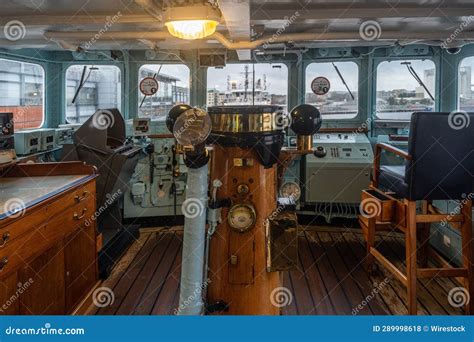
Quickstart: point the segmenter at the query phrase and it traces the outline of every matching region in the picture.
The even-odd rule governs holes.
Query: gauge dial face
[[[301,193],[301,189],[299,185],[297,183],[293,182],[285,182],[280,188],[280,196],[284,198],[290,199],[292,202],[296,202],[300,199]]]
[[[228,222],[231,228],[236,230],[240,232],[244,232],[253,227],[255,223],[256,219],[256,215],[255,210],[252,205],[246,204],[236,204],[229,210],[228,217]]]

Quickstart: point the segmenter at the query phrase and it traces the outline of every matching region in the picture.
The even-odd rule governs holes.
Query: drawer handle
[[[85,190],[84,190],[82,194],[83,195],[75,195],[74,198],[77,203],[79,203],[85,199],[86,199],[88,194],[89,194],[89,191]]]
[[[0,272],[2,272],[7,264],[9,260],[8,261],[8,257],[4,257],[0,262]]]
[[[87,208],[83,208],[82,213],[79,215],[78,213],[74,213],[73,219],[74,218],[76,220],[82,220],[80,219],[84,218],[86,211],[87,213]]]
[[[10,237],[10,233],[9,232],[5,232],[7,233],[4,233],[1,239],[0,245],[0,249],[1,248],[5,247],[6,243],[9,241]]]

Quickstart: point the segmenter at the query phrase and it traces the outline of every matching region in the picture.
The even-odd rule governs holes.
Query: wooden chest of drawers
[[[39,315],[71,313],[97,282],[97,263],[96,224],[94,218],[96,206],[95,168],[79,163],[48,163],[33,165],[18,165],[4,174],[0,181],[0,282],[0,314],[34,314]]]

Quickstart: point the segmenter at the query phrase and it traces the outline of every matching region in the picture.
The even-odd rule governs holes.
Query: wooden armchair
[[[410,133],[407,152],[385,143],[377,145],[374,162],[373,179],[369,189],[363,191],[359,219],[367,244],[367,266],[370,270],[375,259],[407,287],[408,295],[408,314],[417,314],[417,302],[416,287],[418,278],[447,277],[456,277],[464,280],[464,285],[472,300],[467,303],[466,310],[471,315],[474,311],[474,290],[472,260],[472,202],[474,163],[474,115],[465,113],[472,124],[461,128],[455,126],[449,121],[453,118],[447,113],[418,112],[412,115]],[[463,267],[455,268],[431,248],[429,243],[431,223],[445,222],[461,231]],[[377,250],[375,243],[375,234],[377,230],[390,230],[397,229],[405,233],[406,247],[406,271],[400,270]],[[459,212],[443,213],[432,204],[436,200],[455,200],[459,202]],[[405,165],[389,166],[380,165],[380,159],[383,151],[396,154],[405,160]],[[432,257],[439,267],[428,268],[428,257]]]

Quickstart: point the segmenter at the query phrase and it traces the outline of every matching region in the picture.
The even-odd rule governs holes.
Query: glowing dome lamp
[[[170,34],[177,38],[191,40],[204,38],[212,35],[215,31],[221,19],[221,14],[218,8],[204,4],[198,4],[196,5],[180,6],[167,8],[164,13],[164,20]]]

